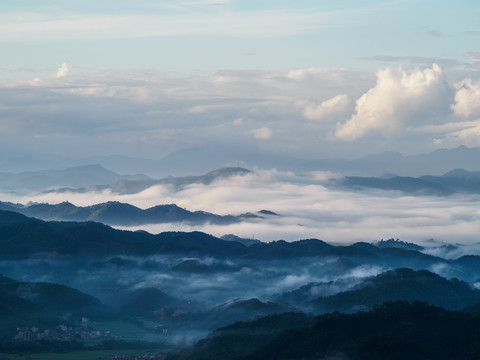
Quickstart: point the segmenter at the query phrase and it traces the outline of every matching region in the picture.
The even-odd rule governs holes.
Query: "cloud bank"
[[[410,71],[388,67],[378,71],[376,77],[368,72],[357,72],[340,69],[303,68],[280,71],[249,70],[241,71],[219,71],[215,73],[185,76],[157,71],[152,69],[112,71],[83,70],[70,73],[72,65],[66,62],[50,72],[53,76],[25,81],[0,81],[0,110],[0,147],[4,154],[20,151],[31,153],[57,153],[60,147],[63,155],[85,156],[118,154],[151,158],[161,158],[175,151],[209,144],[221,147],[256,148],[280,155],[309,158],[357,156],[386,151],[427,152],[439,147],[478,144],[477,129],[464,127],[464,120],[474,120],[479,114],[479,82],[471,79],[459,79],[456,86],[447,81],[446,73],[437,65]]]
[[[404,125],[420,122],[435,116],[444,117],[449,111],[448,106],[450,102],[451,92],[443,71],[438,65],[434,64],[431,69],[419,70],[408,73],[400,69],[396,70],[389,68],[377,72],[377,82],[375,86],[359,98],[356,102],[356,111],[346,123],[340,123],[334,137],[344,140],[354,140],[371,132],[391,133],[401,131]]]
[[[477,243],[480,230],[480,212],[478,208],[479,196],[422,197],[406,196],[393,192],[347,192],[332,190],[325,186],[325,181],[331,175],[317,173],[302,177],[276,171],[258,171],[252,174],[219,181],[207,186],[196,184],[177,191],[165,186],[155,186],[137,194],[127,195],[117,195],[109,192],[80,194],[64,193],[42,194],[35,196],[20,196],[12,194],[2,194],[2,199],[15,202],[27,203],[27,201],[57,203],[67,200],[75,204],[84,206],[112,200],[126,202],[144,208],[160,204],[175,203],[191,211],[202,210],[220,214],[239,214],[267,209],[276,212],[281,216],[267,216],[261,219],[224,226],[206,224],[196,227],[175,223],[128,228],[132,230],[141,228],[154,233],[173,230],[189,231],[198,230],[218,236],[232,233],[242,237],[253,237],[266,241],[283,239],[291,241],[306,238],[319,238],[332,243],[346,243],[393,238],[420,243],[432,238],[451,243]]]

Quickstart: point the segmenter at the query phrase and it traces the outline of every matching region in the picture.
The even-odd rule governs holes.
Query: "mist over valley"
[[[472,1],[303,1],[201,0],[83,1],[0,1],[0,306],[0,359],[21,360],[437,360],[479,360],[480,354],[480,98],[479,5]]]

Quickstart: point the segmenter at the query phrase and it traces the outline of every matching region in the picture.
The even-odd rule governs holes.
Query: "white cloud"
[[[302,177],[276,171],[259,171],[251,174],[220,180],[210,185],[194,184],[177,191],[167,186],[154,186],[138,194],[120,195],[108,192],[77,194],[65,192],[22,196],[13,193],[1,194],[3,201],[26,203],[30,201],[56,203],[69,200],[72,204],[86,206],[107,201],[127,202],[143,208],[159,205],[159,198],[163,204],[174,203],[191,211],[202,210],[220,214],[238,214],[266,209],[281,214],[260,220],[223,226],[207,224],[193,226],[175,223],[136,227],[154,232],[178,230],[189,231],[204,231],[216,236],[231,233],[244,237],[255,237],[265,241],[282,239],[291,240],[314,237],[336,243],[394,238],[421,243],[432,237],[441,242],[477,243],[480,230],[480,212],[478,208],[479,196],[460,195],[445,197],[421,197],[405,196],[391,192],[348,192],[329,189],[319,184],[317,180],[307,181]]]
[[[55,76],[57,78],[61,78],[67,76],[71,67],[71,64],[64,62],[60,67],[57,72]]]
[[[470,79],[466,79],[457,85],[457,91],[455,95],[455,102],[452,106],[452,109],[457,116],[467,118],[474,116],[480,116],[480,81],[476,82]]]
[[[255,138],[260,139],[269,139],[273,135],[273,131],[270,129],[266,127],[264,127],[255,129],[249,131],[249,133],[253,134]]]
[[[0,40],[12,41],[39,40],[112,39],[133,38],[157,36],[177,36],[188,35],[201,36],[210,35],[258,37],[282,37],[315,32],[328,27],[338,26],[338,21],[334,22],[335,12],[330,12],[319,9],[278,9],[247,11],[223,11],[220,17],[216,11],[204,12],[194,11],[197,6],[185,7],[179,6],[174,16],[155,11],[151,11],[148,15],[132,14],[127,13],[123,14],[100,15],[96,14],[46,13],[10,13],[0,14]],[[222,0],[211,0],[206,2],[194,2],[190,5],[197,5],[207,4],[212,8],[219,8],[211,5],[225,5],[229,2]],[[171,11],[176,11],[174,6]]]
[[[82,149],[82,154],[102,154],[106,151],[127,155],[150,157],[152,153],[159,157],[183,148],[201,146],[207,142],[251,146],[256,138],[271,139],[262,145],[279,154],[301,157],[343,156],[354,153],[359,156],[368,153],[393,150],[400,151],[407,145],[411,151],[424,151],[425,146],[432,146],[432,138],[475,126],[467,124],[441,129],[437,127],[445,122],[439,110],[439,122],[428,122],[418,110],[417,118],[421,120],[413,126],[408,121],[400,122],[409,126],[405,134],[386,143],[349,142],[333,150],[328,138],[329,134],[337,129],[337,122],[347,119],[354,111],[351,99],[358,99],[370,89],[376,89],[375,100],[383,101],[373,74],[334,69],[295,69],[299,79],[292,79],[290,71],[234,70],[192,76],[161,72],[151,69],[132,69],[126,70],[67,72],[68,82],[51,75],[34,81],[16,81],[0,80],[1,95],[0,106],[7,106],[9,110],[2,113],[0,141],[4,147],[13,139],[25,149],[42,149],[49,152],[61,147],[70,155]],[[415,107],[416,101],[409,98],[397,101],[389,100],[397,108],[393,119],[405,119],[409,107]],[[450,115],[449,102],[444,96],[438,96],[438,101]],[[298,121],[302,111],[306,116],[319,121]],[[313,97],[324,100],[317,103],[304,101]],[[361,131],[387,131],[381,127]],[[364,106],[354,117],[365,115]],[[59,75],[64,74],[68,66],[62,66]],[[392,91],[383,97],[394,96]]]
[[[339,125],[334,137],[344,140],[353,140],[372,132],[390,133],[401,130],[403,125],[418,122],[422,122],[434,116],[449,114],[450,89],[442,69],[434,63],[431,69],[418,70],[408,73],[400,69],[396,70],[388,68],[377,72],[377,84],[356,101],[356,113],[346,122]]]
[[[352,112],[353,108],[352,103],[349,97],[345,94],[341,94],[329,99],[324,101],[317,105],[315,102],[309,101],[302,103],[303,102],[298,103],[303,109],[303,116],[310,120],[325,121],[329,121],[342,120]]]
[[[293,105],[299,100],[308,98],[313,94],[324,100],[341,93],[346,83],[349,89],[366,89],[356,74],[345,71],[324,71],[313,81],[291,81],[284,70],[274,71],[251,70],[241,71],[221,71],[212,75],[206,74],[193,76],[159,72],[151,69],[135,69],[102,71],[93,69],[74,73],[68,73],[68,64],[61,66],[58,76],[67,74],[68,82],[58,81],[65,78],[55,78],[56,70],[52,72],[54,76],[41,78],[35,81],[18,81],[0,80],[1,95],[0,106],[7,106],[9,110],[3,113],[0,123],[2,130],[0,141],[4,147],[11,139],[16,138],[16,146],[41,148],[45,151],[62,147],[71,155],[82,149],[82,154],[101,154],[106,151],[128,155],[134,153],[139,156],[150,157],[152,153],[159,157],[179,149],[214,142],[251,146],[254,136],[261,138],[276,138],[268,144],[283,152],[300,151],[310,154],[318,149],[318,138],[326,135],[323,124],[311,124],[316,131],[297,125],[298,109]]]
[[[311,67],[312,68],[305,68],[295,69],[289,70],[287,74],[287,78],[298,81],[303,80],[313,79],[319,76],[323,76],[328,73],[328,69],[319,68],[315,68]]]

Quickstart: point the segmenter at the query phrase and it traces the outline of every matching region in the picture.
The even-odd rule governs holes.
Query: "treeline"
[[[222,329],[214,333],[208,338],[199,342],[193,347],[171,355],[166,359],[171,360],[229,359],[244,360],[318,359],[332,357],[355,360],[398,360],[402,359],[417,360],[467,360],[480,359],[480,314],[449,311],[420,302],[409,303],[401,301],[385,303],[368,312],[360,312],[353,314],[333,313],[316,317],[312,323],[305,321],[304,325],[278,332],[279,324],[290,321],[289,314],[272,317],[270,332],[265,331],[265,318],[262,325],[263,330],[256,335],[254,330],[258,322],[251,322],[244,326],[237,324]]]

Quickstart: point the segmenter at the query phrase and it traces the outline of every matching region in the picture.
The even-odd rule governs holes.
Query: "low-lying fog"
[[[0,272],[19,280],[63,283],[98,297],[107,304],[115,303],[115,300],[136,289],[155,287],[174,297],[199,303],[209,306],[215,306],[232,299],[257,297],[266,300],[272,296],[296,289],[311,282],[326,282],[344,279],[340,284],[330,284],[329,293],[336,293],[354,285],[359,278],[375,275],[385,270],[379,266],[361,265],[346,272],[335,270],[337,258],[317,259],[298,259],[292,262],[287,260],[260,262],[234,262],[209,258],[203,258],[196,260],[210,270],[200,272],[175,270],[175,265],[189,259],[172,256],[153,256],[146,258],[121,257],[90,259],[71,259],[67,262],[54,260],[36,260],[0,261]]]
[[[274,171],[256,171],[250,174],[217,181],[209,185],[191,184],[177,191],[169,186],[154,186],[137,194],[121,195],[108,191],[92,193],[49,193],[33,195],[2,194],[3,200],[21,203],[36,202],[58,203],[66,200],[80,207],[108,201],[126,202],[145,209],[154,205],[174,203],[191,211],[201,210],[224,215],[229,214],[235,215],[264,209],[276,212],[281,216],[268,216],[264,219],[258,219],[230,225],[214,225],[208,224],[193,226],[177,223],[144,226],[124,229],[143,229],[153,233],[174,230],[186,231],[197,230],[218,236],[232,233],[242,237],[255,238],[265,241],[282,239],[290,241],[314,237],[333,243],[349,243],[359,241],[372,241],[391,237],[421,244],[432,238],[445,242],[470,244],[478,242],[480,231],[479,195],[454,195],[446,197],[426,196],[405,196],[398,192],[376,191],[344,191],[328,188],[328,179],[334,178],[335,174],[315,172],[302,176]]]

